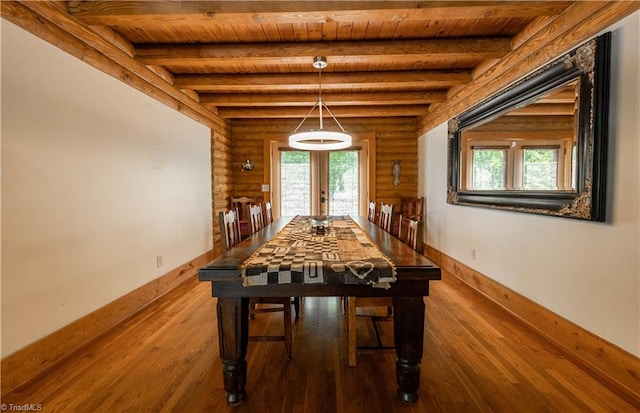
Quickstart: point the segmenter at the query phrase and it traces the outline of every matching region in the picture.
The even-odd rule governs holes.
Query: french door
[[[287,147],[276,147],[272,154],[272,181],[273,186],[272,201],[275,216],[311,215],[330,215],[365,214],[367,195],[366,151],[359,148],[327,152],[291,150]]]

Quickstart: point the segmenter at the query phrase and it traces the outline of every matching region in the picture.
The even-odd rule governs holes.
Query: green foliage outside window
[[[329,153],[330,158],[329,165],[330,170],[329,173],[329,187],[332,192],[341,192],[345,190],[345,177],[351,177],[355,173],[357,178],[358,166],[358,153],[355,151],[339,151]]]
[[[311,180],[310,153],[303,151],[283,151],[281,154],[281,167],[280,180],[281,192],[280,196],[281,210],[281,215],[291,216],[300,214],[301,215],[309,214],[311,205]]]
[[[524,174],[523,181],[524,189],[529,190],[557,190],[557,186],[558,178],[557,174],[558,170],[558,150],[553,148],[537,148],[535,149],[524,149]]]
[[[310,153],[307,151],[283,151],[282,153],[281,162],[288,164],[308,164],[310,159]]]
[[[507,154],[506,149],[487,149],[473,148],[473,189],[478,190],[502,190],[506,189],[506,176]]]
[[[330,203],[330,214],[358,214],[359,192],[359,160],[358,151],[337,151],[329,153],[329,193],[331,198]]]

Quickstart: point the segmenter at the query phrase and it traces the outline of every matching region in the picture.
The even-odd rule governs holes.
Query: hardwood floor
[[[348,368],[346,323],[339,298],[305,298],[302,302],[301,319],[294,328],[293,359],[287,363],[284,345],[280,342],[249,343],[247,400],[236,408],[226,407],[218,349],[217,328],[215,320],[215,299],[211,297],[209,284],[190,280],[95,342],[68,358],[58,369],[3,397],[2,404],[34,404],[46,412],[304,412],[312,413],[346,412],[629,412],[638,410],[575,365],[553,346],[503,310],[455,278],[444,273],[442,281],[432,282],[431,296],[426,299],[425,351],[421,374],[420,401],[413,407],[402,406],[395,393],[395,357],[393,351],[359,354],[357,368]],[[249,327],[262,331],[282,329],[281,313],[260,314]],[[368,325],[359,325],[359,339],[370,340]],[[383,327],[383,335],[390,332]]]

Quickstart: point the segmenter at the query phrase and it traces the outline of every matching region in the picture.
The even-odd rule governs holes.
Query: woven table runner
[[[379,249],[359,226],[348,216],[340,216],[330,217],[328,229],[324,235],[316,235],[312,217],[304,216],[295,216],[277,235],[262,246],[244,262],[241,268],[244,286],[294,283],[307,284],[330,283],[367,284],[375,287],[389,288],[389,283],[396,281],[396,267]]]

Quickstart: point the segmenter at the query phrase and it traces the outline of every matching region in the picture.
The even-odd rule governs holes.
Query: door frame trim
[[[376,133],[370,132],[354,137],[353,147],[362,147],[361,156],[366,164],[364,169],[360,164],[360,171],[367,170],[367,175],[365,180],[366,190],[361,190],[361,197],[364,196],[360,203],[361,214],[366,214],[366,210],[369,200],[375,200],[376,194]],[[269,191],[264,193],[264,198],[271,201],[273,209],[274,218],[280,217],[280,207],[279,202],[276,202],[276,183],[279,182],[279,168],[274,167],[279,165],[279,161],[275,159],[280,149],[288,146],[287,142],[282,140],[273,140],[269,141],[265,140],[264,144],[265,158],[264,181],[269,183]]]

